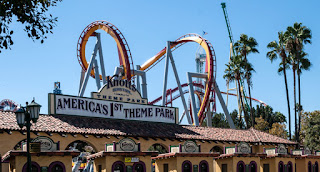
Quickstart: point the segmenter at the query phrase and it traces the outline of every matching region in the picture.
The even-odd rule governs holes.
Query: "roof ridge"
[[[259,143],[261,142],[261,139],[260,139],[255,131],[256,131],[252,126],[249,130],[252,134],[253,132],[253,134],[256,138]]]

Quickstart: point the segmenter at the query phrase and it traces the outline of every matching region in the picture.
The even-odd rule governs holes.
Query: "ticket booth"
[[[31,155],[32,165],[31,163],[32,171],[41,172],[45,171],[54,172],[67,172],[72,171],[72,158],[78,156],[79,156],[80,152],[70,151],[56,151],[52,152],[32,152]],[[9,172],[26,172],[27,170],[27,152],[25,151],[10,151],[2,157],[2,161],[5,163],[9,163]]]
[[[157,156],[159,152],[147,151],[140,151],[140,143],[135,143],[135,141],[129,138],[124,138],[118,142],[114,142],[110,144],[106,144],[105,151],[102,151],[87,157],[89,161],[93,161],[94,171],[99,172],[134,172],[151,172],[151,158]]]

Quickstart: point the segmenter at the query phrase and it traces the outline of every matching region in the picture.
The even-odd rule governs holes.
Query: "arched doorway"
[[[81,153],[79,156],[72,159],[73,163],[79,170],[83,170],[86,166],[91,164],[92,163],[87,163],[87,159],[84,157],[97,152],[97,151],[92,144],[89,143],[85,141],[80,140],[76,140],[69,144],[65,149],[66,150],[71,150],[80,151]]]
[[[315,163],[315,172],[319,172],[319,165],[317,161]]]
[[[31,164],[31,172],[40,172],[41,168],[40,170],[40,165],[37,163],[32,161]],[[22,172],[27,172],[27,163],[25,163],[22,169]]]
[[[166,147],[161,144],[157,143],[152,145],[148,148],[148,151],[158,151],[160,155],[161,154],[168,153],[168,151]]]
[[[182,164],[182,172],[192,172],[192,163],[191,162],[186,160],[186,162],[185,160]]]
[[[139,162],[134,163],[133,168],[133,172],[146,172],[146,168],[144,162],[141,161]]]
[[[237,172],[245,172],[245,163],[243,161],[239,161],[237,165]]]
[[[125,164],[121,161],[117,161],[113,163],[112,168],[112,172],[124,172],[125,170]]]
[[[52,162],[49,166],[49,168],[48,172],[66,172],[65,166],[62,162],[58,161],[54,161],[56,162]]]
[[[224,152],[222,148],[218,146],[214,146],[210,151],[211,152],[217,152],[221,154],[223,154],[223,152]]]
[[[251,161],[249,167],[249,172],[257,172],[257,163],[255,161]]]
[[[200,162],[199,165],[199,172],[209,172],[209,166],[207,161],[204,160]]]
[[[278,165],[278,171],[280,172],[284,172],[284,164],[281,160]]]
[[[293,165],[291,161],[289,161],[287,165],[287,172],[293,172]]]
[[[308,172],[312,172],[312,164],[310,160],[308,163]]]

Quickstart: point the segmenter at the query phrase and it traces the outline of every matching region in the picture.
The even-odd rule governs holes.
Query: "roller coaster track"
[[[203,99],[201,103],[200,108],[198,113],[199,119],[199,121],[200,125],[205,117],[204,113],[206,106],[210,98],[210,93],[211,93],[214,76],[216,75],[216,58],[215,53],[213,47],[210,42],[203,38],[199,35],[195,34],[187,34],[183,36],[172,42],[171,43],[170,49],[173,49],[174,47],[178,47],[188,42],[195,42],[199,44],[199,45],[203,47],[206,53],[206,62],[205,71],[207,74],[207,81],[208,81],[205,86],[205,91]],[[151,68],[161,60],[166,53],[166,48],[164,48],[157,54],[148,60],[143,64],[141,66],[140,70],[144,71],[149,69],[150,68]]]
[[[166,102],[166,105],[171,104],[174,100],[178,99],[181,95],[179,94],[177,95],[176,95]],[[167,96],[177,91],[178,91],[178,87],[172,89],[168,89],[166,95]],[[152,101],[147,104],[153,105],[160,101],[162,98],[162,96],[159,97]],[[252,100],[263,105],[263,106],[267,106],[268,105],[264,102],[260,100],[253,98],[250,99]],[[202,88],[203,90],[204,86],[201,84],[197,83],[193,83],[194,86],[197,87]],[[221,93],[226,95],[229,94],[227,95],[237,96],[237,94],[222,92]],[[184,89],[184,87],[188,87],[189,84],[187,83],[181,85]],[[184,90],[183,93],[185,94],[189,93],[189,90]],[[200,94],[204,94],[204,93],[200,91]],[[245,97],[249,99],[251,98],[249,97]],[[213,101],[213,99],[210,99],[210,101]]]
[[[125,73],[125,79],[130,80],[132,76],[131,71],[134,67],[131,52],[127,42],[125,38],[118,28],[112,24],[106,21],[95,21],[88,25],[82,32],[78,40],[77,47],[77,54],[78,60],[83,70],[83,71],[87,71],[88,65],[85,54],[86,48],[85,48],[87,43],[90,36],[95,36],[95,31],[101,29],[108,33],[116,42],[118,51],[120,65],[122,65],[124,69]],[[95,74],[93,69],[91,69],[90,75],[94,78],[95,78]],[[100,74],[100,80],[102,80],[102,76]]]

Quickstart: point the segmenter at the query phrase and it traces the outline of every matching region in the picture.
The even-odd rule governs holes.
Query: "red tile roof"
[[[56,115],[55,116],[49,115],[40,115],[37,123],[32,125],[31,129],[32,131],[43,132],[68,133],[81,134],[104,135],[124,136],[143,137],[165,138],[178,139],[188,139],[216,141],[237,142],[266,143],[272,143],[276,144],[280,143],[287,144],[295,144],[297,143],[259,131],[252,128],[245,130],[228,129],[222,128],[202,127],[190,126],[171,124],[151,122],[147,122],[123,120],[113,120],[102,118],[94,118],[78,116]],[[22,130],[17,124],[15,114],[10,112],[0,112],[0,130]]]

